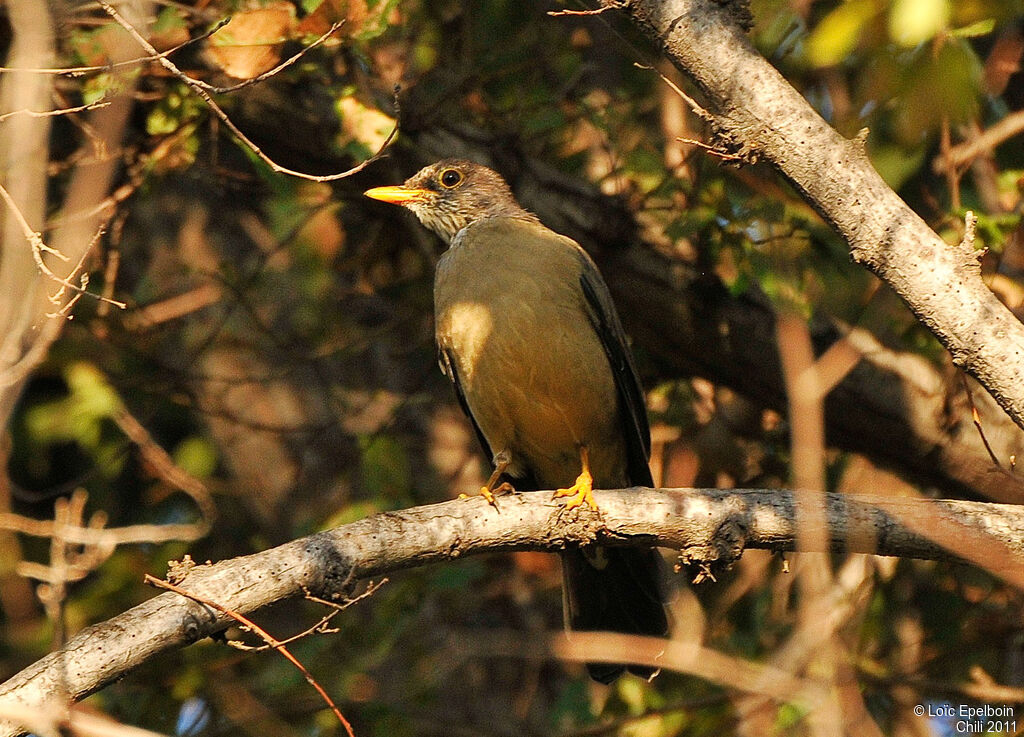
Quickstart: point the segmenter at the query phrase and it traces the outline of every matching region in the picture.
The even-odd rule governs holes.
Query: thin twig
[[[112,103],[102,100],[98,100],[93,102],[73,107],[63,108],[45,111],[37,111],[28,109],[24,109],[13,111],[0,115],[0,123],[11,117],[19,115],[25,115],[39,118],[73,114],[77,113],[109,106]]]
[[[68,262],[68,257],[47,245],[43,240],[39,232],[35,231],[27,221],[14,199],[4,187],[0,184],[0,195],[8,206],[22,230],[25,237],[32,247],[38,263],[42,260],[40,254],[44,252],[53,254],[63,261]],[[52,274],[43,264],[42,268]]]
[[[116,284],[121,255],[120,242],[123,229],[127,216],[127,212],[122,212],[113,222],[108,240],[106,264],[104,270],[102,295],[108,299],[112,297]],[[97,309],[96,315],[102,321],[109,315],[109,303],[102,300]],[[105,324],[101,322],[97,325],[103,325],[105,331]]]
[[[943,115],[941,123],[940,142],[940,157],[945,163],[944,169],[950,196],[952,210],[959,210],[961,206],[960,179],[964,171],[952,162],[950,128],[948,115]]]
[[[976,158],[990,152],[998,145],[1024,131],[1024,110],[1019,110],[1009,114],[976,137],[970,140],[952,147],[934,160],[932,169],[937,173],[943,173],[947,168],[964,166],[970,163]]]
[[[164,448],[157,443],[147,429],[122,404],[113,417],[116,424],[139,449],[142,456],[157,475],[167,483],[188,495],[199,509],[202,527],[208,530],[216,516],[216,508],[209,491],[201,480],[181,468]]]
[[[704,150],[713,155],[725,160],[740,161],[744,161],[744,157],[728,153],[701,141],[695,139],[683,138],[676,138],[678,142],[696,146]]]
[[[318,622],[299,633],[282,640],[278,641],[278,645],[287,645],[304,638],[314,633],[334,633],[338,631],[338,628],[330,629],[325,626],[340,612],[336,610],[321,618]],[[261,652],[276,647],[268,643],[257,646],[249,645],[239,640],[227,640],[226,644],[235,649],[246,652]],[[248,626],[242,628],[248,630]]]
[[[159,57],[169,56],[190,45],[197,43],[210,37],[231,20],[231,16],[222,19],[209,29],[198,36],[157,54],[101,65],[57,68],[21,68],[0,66],[0,73],[9,72],[28,72],[38,74],[77,76],[95,72],[107,72],[121,67],[132,66],[154,61]]]
[[[993,463],[997,467],[1002,469],[1001,464],[993,450],[985,434],[981,418],[974,401],[973,396],[967,381],[966,374],[961,371],[960,376],[963,387],[968,400],[972,416],[972,420],[977,430],[981,440]]]
[[[21,228],[26,239],[30,246],[34,260],[40,271],[48,277],[59,283],[62,287],[56,294],[49,297],[50,301],[57,305],[56,301],[63,297],[63,288],[83,294],[88,294],[93,297],[124,309],[126,304],[103,296],[88,292],[82,285],[73,283],[68,278],[60,277],[47,266],[43,258],[43,253],[51,253],[64,262],[70,261],[67,256],[46,244],[43,240],[39,232],[35,231],[27,221],[14,199],[4,187],[0,184],[0,196],[5,202]],[[103,231],[102,225],[87,248],[83,252],[82,257],[70,276],[74,276],[82,266],[85,258],[102,235]]]
[[[89,273],[84,270],[85,261],[91,253],[93,249],[105,233],[105,226],[101,224],[87,245],[82,251],[81,256],[67,278],[61,279],[49,273],[50,278],[57,278],[61,285],[54,294],[48,296],[48,301],[52,304],[60,307],[54,312],[45,313],[48,318],[59,317],[70,319],[69,312],[83,295],[87,294],[101,301],[106,300],[124,309],[126,304],[100,294],[88,292]],[[73,296],[64,303],[64,297],[69,288],[74,292]],[[79,274],[79,284],[75,285],[70,279]]]
[[[968,210],[965,215],[964,221],[965,229],[960,244],[961,248],[966,249],[968,252],[975,253],[975,245],[977,218],[973,211]]]
[[[615,5],[607,5],[596,9],[576,10],[565,9],[553,11],[547,11],[547,15],[552,17],[571,16],[587,16],[598,15],[613,10],[620,9]]]
[[[385,150],[395,138],[399,129],[397,121],[389,134],[376,153],[361,163],[343,172],[329,175],[313,175],[288,168],[277,163],[266,154],[250,139],[244,134],[216,102],[200,81],[188,76],[166,57],[158,56],[155,60],[176,77],[187,84],[209,107],[218,119],[222,121],[236,137],[262,161],[274,171],[310,181],[319,182],[333,181],[352,176],[382,156]],[[145,37],[106,0],[97,0],[100,6],[144,48],[150,53],[156,55],[156,50]]]
[[[0,720],[14,723],[41,737],[65,737],[69,735],[76,737],[171,737],[168,735],[117,722],[97,710],[95,705],[90,707],[67,708],[60,698],[54,696],[54,700],[43,705],[27,706],[11,702],[0,707]]]
[[[634,62],[636,68],[655,72],[680,98],[684,100],[694,113],[703,120],[708,121],[712,120],[713,116],[675,83],[664,74],[651,65]]]
[[[384,578],[379,583],[369,582],[367,589],[356,597],[348,598],[342,603],[334,602],[314,596],[309,590],[304,588],[305,598],[310,601],[333,608],[331,612],[323,617],[313,625],[299,633],[279,642],[283,645],[291,643],[315,633],[330,633],[337,632],[337,629],[329,629],[325,626],[338,614],[358,602],[371,596],[390,579]],[[230,640],[227,644],[239,650],[250,652],[258,652],[266,650],[272,647],[269,643],[259,646],[251,646],[236,640]]]
[[[230,86],[222,87],[213,86],[201,80],[193,79],[198,85],[209,92],[216,94],[229,93],[263,81],[275,75],[296,62],[308,52],[324,43],[327,39],[343,26],[346,21],[344,19],[335,23],[323,34],[314,41],[297,52],[292,56],[271,69],[259,75]]]
[[[171,541],[192,541],[201,537],[206,533],[206,529],[202,523],[192,524],[170,524],[166,525],[142,524],[115,528],[81,527],[68,526],[53,520],[39,520],[12,513],[0,513],[0,528],[31,536],[48,538],[58,535],[67,542],[82,545],[116,545],[146,543],[159,543]]]
[[[346,598],[344,602],[339,603],[321,598],[314,595],[306,588],[303,589],[305,598],[309,601],[331,607],[338,611],[343,611],[353,605],[371,596],[384,585],[390,581],[386,577],[377,582],[370,581],[365,591],[354,597]],[[351,569],[348,577],[352,576]]]
[[[145,583],[171,591],[203,605],[210,607],[244,625],[263,639],[266,643],[279,652],[301,672],[306,680],[318,693],[331,710],[342,725],[349,737],[355,737],[352,727],[328,694],[299,660],[293,656],[284,644],[276,639],[265,630],[248,618],[218,603],[187,591],[175,585],[146,574],[144,578]],[[98,0],[101,4],[105,4],[105,0]]]

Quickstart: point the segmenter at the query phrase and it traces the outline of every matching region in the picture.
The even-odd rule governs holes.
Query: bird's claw
[[[496,494],[516,491],[510,482],[504,482],[492,490],[489,486],[485,485],[480,487],[479,496],[483,496],[489,505],[497,509]],[[461,492],[458,498],[463,499],[471,498],[471,496]]]
[[[584,469],[571,487],[558,489],[554,492],[553,499],[564,497],[570,497],[564,504],[565,510],[570,510],[583,505],[587,505],[594,510],[598,509],[597,505],[592,495],[593,483],[592,477],[588,470]]]

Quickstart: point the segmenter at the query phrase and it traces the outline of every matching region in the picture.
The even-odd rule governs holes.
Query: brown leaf
[[[345,20],[345,25],[341,32],[349,36],[358,33],[369,12],[366,0],[324,0],[319,6],[299,23],[298,30],[301,34],[312,35],[320,35],[328,31],[334,23]]]
[[[207,57],[226,74],[237,79],[249,79],[270,70],[281,61],[281,45],[291,37],[295,27],[295,10],[292,4],[285,2],[277,2],[261,8],[239,12],[232,17],[229,23],[212,35],[207,44]]]
[[[378,110],[367,107],[351,96],[338,101],[338,108],[341,118],[341,142],[358,141],[366,145],[369,149],[374,151],[379,149],[390,134],[395,124],[395,119]]]

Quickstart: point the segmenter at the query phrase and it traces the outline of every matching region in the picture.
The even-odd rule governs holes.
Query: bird
[[[377,187],[364,192],[369,198],[405,207],[449,246],[436,265],[434,289],[436,339],[439,362],[494,469],[480,493],[494,506],[498,492],[554,489],[568,509],[585,506],[597,509],[592,488],[654,487],[649,467],[650,433],[644,396],[627,340],[606,283],[588,253],[575,241],[544,226],[538,217],[519,205],[505,180],[491,168],[461,159],[445,159],[421,169],[401,185]],[[663,560],[654,548],[586,546],[568,548],[561,553],[565,627],[577,631],[605,631],[665,637],[669,628],[662,583]],[[602,683],[612,683],[626,670],[649,679],[657,670],[630,663],[587,663],[589,676]]]

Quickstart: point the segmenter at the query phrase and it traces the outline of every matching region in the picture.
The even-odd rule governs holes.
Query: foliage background
[[[376,151],[398,114],[403,130],[389,157],[330,185],[278,176],[232,139],[184,84],[152,64],[140,66],[130,130],[121,152],[123,198],[97,256],[94,286],[130,303],[124,312],[86,298],[22,396],[4,443],[8,467],[0,503],[21,515],[50,518],[55,499],[85,488],[90,510],[105,510],[112,525],[194,521],[197,507],[142,447],[154,443],[209,492],[218,513],[209,534],[197,542],[125,546],[67,593],[63,614],[71,632],[152,596],[140,579],[189,552],[196,561],[237,556],[372,513],[445,499],[475,488],[487,468],[433,358],[431,280],[440,245],[407,214],[361,198],[368,186],[401,181],[438,155],[483,150],[514,185],[527,167],[598,189],[611,207],[627,209],[646,245],[782,312],[866,328],[889,347],[916,353],[943,370],[955,395],[962,382],[933,338],[882,285],[849,261],[846,247],[802,200],[764,166],[736,168],[678,138],[707,140],[707,133],[657,72],[682,83],[646,42],[612,15],[551,17],[556,4],[485,1],[308,0],[257,5],[211,1],[153,4],[152,42],[163,50],[198,36],[232,13],[231,25],[173,56],[188,73],[219,85],[260,73],[345,18],[335,37],[267,81],[218,98],[232,119],[276,161],[311,174],[341,170]],[[670,735],[806,733],[807,716],[791,704],[757,704],[699,678],[664,672],[652,685],[625,678],[609,689],[589,682],[579,666],[493,655],[561,625],[558,562],[548,555],[517,554],[404,573],[336,618],[337,633],[307,637],[292,647],[344,709],[359,735]],[[751,40],[834,127],[849,137],[868,127],[867,152],[879,172],[947,241],[959,240],[968,208],[979,216],[979,242],[992,286],[1018,314],[1022,301],[1024,150],[1018,137],[952,175],[935,173],[951,146],[1024,107],[1020,2],[928,0],[754,1]],[[854,679],[870,715],[885,734],[946,734],[949,724],[913,718],[913,704],[993,700],[971,685],[1024,686],[1021,593],[983,570],[950,564],[877,559],[856,588],[854,611],[838,631],[845,649],[835,665]],[[274,653],[249,654],[206,640],[148,666],[85,702],[126,722],[170,734],[338,734],[340,728],[299,674]],[[702,376],[680,376],[637,341],[655,432],[655,462],[663,486],[785,486],[791,476],[787,418]],[[673,606],[678,631],[745,658],[771,660],[797,624],[799,595],[780,558],[752,551],[716,581],[680,587]],[[56,629],[15,563],[47,560],[48,543],[0,531],[0,679],[48,651]],[[110,35],[122,33],[102,11],[88,4],[61,6],[61,66],[103,64]],[[829,489],[941,495],[859,455],[830,449],[826,458]],[[50,189],[59,196],[70,156],[89,134],[79,115],[54,122]],[[86,104],[109,94],[119,77],[104,70],[60,78],[61,105]],[[318,606],[292,601],[261,614],[260,623],[282,638],[317,620]],[[542,212],[549,192],[519,190],[523,203]],[[126,431],[126,413],[151,434],[142,445]],[[970,423],[959,404],[946,421]],[[1024,702],[1020,688],[999,694]]]

